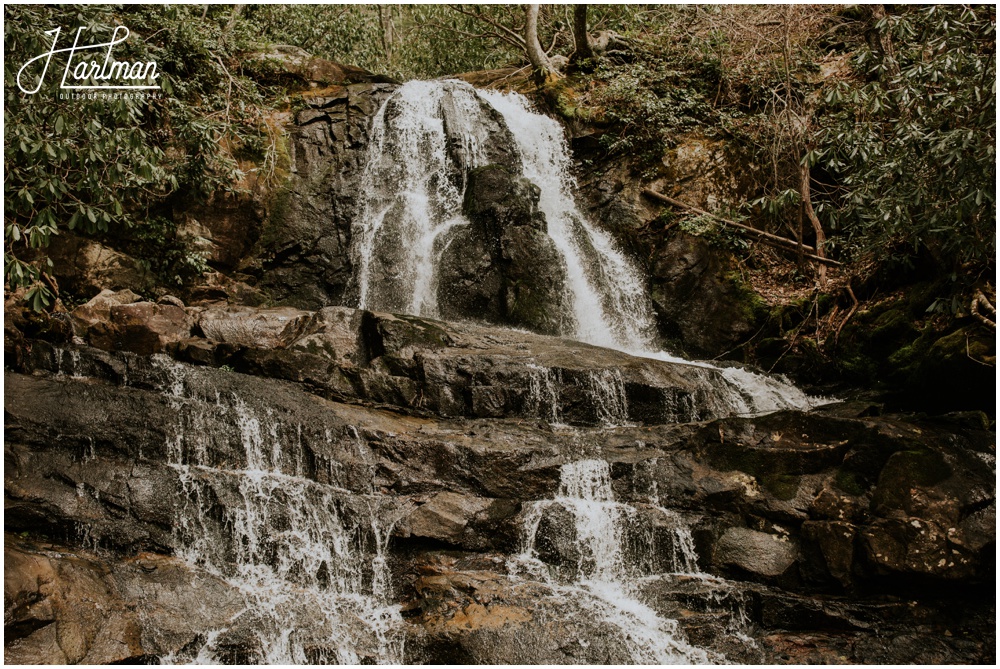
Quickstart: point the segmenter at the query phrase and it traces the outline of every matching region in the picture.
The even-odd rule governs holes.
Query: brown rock
[[[268,61],[284,71],[309,83],[322,84],[365,83],[386,80],[386,78],[375,75],[359,67],[338,63],[313,56],[303,49],[289,45],[272,45],[269,50],[258,55],[258,59]]]
[[[184,309],[171,305],[162,305],[149,302],[139,302],[130,304],[115,305],[110,308],[110,328],[106,335],[91,336],[91,342],[96,346],[110,350],[114,349],[123,350],[146,355],[164,351],[169,344],[176,343],[189,337],[194,323],[192,318]]]
[[[400,531],[408,535],[436,539],[453,543],[460,541],[467,526],[475,516],[489,507],[491,500],[449,492],[443,492],[436,495],[409,515]]]
[[[143,300],[139,295],[128,289],[124,289],[117,292],[109,289],[105,289],[85,304],[72,311],[71,315],[77,336],[86,337],[89,329],[100,323],[109,323],[111,308],[115,306],[130,304]]]
[[[47,253],[53,261],[55,274],[62,286],[75,293],[86,295],[95,293],[104,289],[138,288],[150,282],[150,278],[146,272],[141,269],[135,259],[92,240],[69,233],[65,233],[53,237]]]
[[[844,587],[850,586],[853,580],[852,575],[852,570],[854,563],[854,544],[857,531],[855,526],[849,523],[836,521],[808,521],[802,524],[802,532],[804,540],[813,542],[818,548],[822,557],[826,571]]]
[[[234,592],[227,585],[204,574],[197,574],[177,559],[148,553],[131,560],[109,561],[88,552],[63,546],[37,545],[7,533],[5,537],[5,637],[4,662],[15,664],[94,664],[135,663],[144,658],[176,652],[210,628],[225,624],[239,609]],[[162,633],[143,635],[151,625]]]
[[[957,580],[974,576],[977,561],[968,549],[950,540],[949,531],[936,523],[916,518],[904,519],[878,519],[871,525],[862,529],[861,533],[866,559],[881,574],[889,573],[932,576],[940,578]]]

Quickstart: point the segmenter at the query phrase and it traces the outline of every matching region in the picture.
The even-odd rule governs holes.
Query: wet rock
[[[439,273],[439,307],[444,318],[472,318],[521,327],[548,334],[558,334],[563,323],[565,270],[552,241],[545,232],[544,215],[537,210],[539,188],[525,179],[520,179],[501,166],[491,165],[470,171],[466,185],[464,209],[472,224],[453,233],[442,256]]]
[[[763,314],[762,302],[740,279],[733,268],[733,262],[726,253],[709,245],[704,239],[683,233],[674,233],[658,246],[651,263],[651,296],[666,335],[676,341],[693,356],[714,357],[743,342],[757,330]]]
[[[511,535],[517,533],[517,527],[499,527],[518,512],[519,506],[514,500],[499,500],[448,492],[440,492],[421,504],[395,527],[394,533],[403,538],[411,537],[436,540],[473,550],[483,550],[489,547],[509,547]]]
[[[803,539],[807,547],[818,550],[819,556],[813,560],[804,561],[806,565],[820,564],[824,568],[820,575],[835,579],[842,587],[849,588],[854,582],[853,574],[855,562],[855,546],[858,529],[850,523],[835,521],[806,521],[801,529]]]
[[[301,336],[312,319],[313,313],[286,307],[281,307],[266,309],[254,309],[247,307],[229,307],[225,308],[208,308],[201,312],[198,321],[198,326],[205,337],[211,341],[241,346],[267,349],[286,347]]]
[[[251,258],[240,266],[272,303],[318,310],[328,305],[349,303],[348,287],[353,269],[350,254],[351,226],[356,213],[358,176],[363,166],[371,118],[394,89],[392,85],[381,83],[326,87],[303,93],[303,100],[312,114],[290,128],[287,148],[288,180],[274,196]]]
[[[414,572],[403,577],[408,581],[404,611],[413,628],[405,648],[408,662],[441,661],[470,664],[517,663],[616,663],[632,661],[626,643],[608,623],[580,614],[543,584],[507,576],[502,557],[455,557],[431,553],[416,562]]]
[[[789,580],[795,577],[794,568],[799,560],[799,550],[788,538],[740,527],[733,527],[726,530],[715,545],[713,559],[716,564],[723,567],[736,568],[754,576],[769,581]]]
[[[545,507],[538,522],[534,543],[535,552],[543,562],[574,571],[582,563],[584,556],[577,540],[576,521],[574,515],[560,504],[554,504]]]
[[[291,349],[325,357],[344,367],[356,367],[365,363],[367,358],[361,331],[363,312],[341,307],[328,307],[317,311],[306,327],[305,334],[293,340],[290,345]]]
[[[166,358],[30,339],[23,342],[30,374],[8,371],[5,377],[5,523],[9,531],[68,546],[98,546],[107,565],[125,564],[140,553],[153,574],[168,573],[157,556],[176,550],[182,537],[178,511],[197,498],[200,526],[224,536],[247,502],[232,477],[251,465],[287,479],[271,493],[274,507],[261,536],[280,536],[293,518],[283,510],[301,489],[330,492],[328,507],[358,528],[369,528],[373,505],[396,530],[384,545],[406,621],[410,661],[634,661],[622,629],[538,577],[508,573],[534,509],[543,508],[533,543],[547,578],[570,581],[591,568],[589,551],[580,544],[571,510],[553,500],[561,493],[563,464],[594,458],[606,460],[621,523],[622,555],[631,575],[642,576],[643,601],[674,621],[691,642],[740,661],[883,661],[911,657],[962,660],[985,657],[992,621],[979,584],[992,582],[995,533],[994,436],[979,425],[893,416],[853,418],[849,412],[785,412],[704,422],[657,424],[676,415],[632,412],[656,388],[704,381],[688,369],[544,336],[332,307],[303,315],[302,330],[279,348],[244,346],[191,336],[167,348],[210,367],[183,365]],[[194,657],[217,622],[201,618],[196,636],[182,613],[202,587],[180,579],[171,609],[140,618],[142,647],[91,651],[93,658]],[[11,644],[33,644],[20,657],[68,658],[52,630],[61,613],[36,605],[28,585],[11,589]],[[212,641],[214,657],[257,662],[263,652],[249,622],[236,624]],[[594,382],[619,373],[629,419],[644,416],[645,424],[608,427]],[[699,568],[678,560],[678,524],[689,527],[704,570],[734,579],[679,575]],[[917,638],[914,653],[875,644],[875,629]],[[427,548],[442,544],[469,552],[452,563],[424,564]],[[963,607],[975,612],[966,635],[948,626]],[[133,589],[106,600],[149,601],[140,579]],[[318,660],[338,657],[331,644],[318,641],[307,651]],[[367,555],[377,541],[359,529],[349,540]],[[764,655],[754,655],[732,629],[756,638]],[[322,639],[322,625],[305,620],[296,628]],[[109,615],[109,639],[129,636]],[[358,658],[379,659],[376,650],[361,644]],[[271,555],[281,544],[265,539],[261,551]],[[170,633],[146,646],[151,629]],[[222,556],[232,548],[225,542],[214,542]]]
[[[436,495],[421,505],[408,516],[398,531],[403,536],[413,536],[436,539],[452,543],[458,543],[471,519],[488,508],[491,502],[481,498],[471,497],[445,491]]]

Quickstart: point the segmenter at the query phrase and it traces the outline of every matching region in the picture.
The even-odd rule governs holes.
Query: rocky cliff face
[[[290,176],[287,185],[277,194],[273,212],[263,232],[249,272],[256,280],[255,285],[269,301],[305,308],[315,308],[343,302],[352,271],[350,255],[351,223],[356,210],[358,173],[363,167],[369,136],[371,118],[394,88],[392,84],[353,84],[329,87],[304,97],[305,108],[296,113],[290,136]]]
[[[304,659],[309,661],[622,662],[663,660],[769,662],[988,662],[992,657],[995,517],[994,436],[962,415],[934,420],[875,415],[868,404],[736,418],[708,392],[718,371],[636,358],[551,337],[360,311],[182,307],[108,294],[70,315],[77,340],[61,325],[33,329],[8,317],[5,410],[5,640],[8,660],[20,662],[84,662]],[[616,586],[647,617],[627,618],[581,584],[585,575]],[[604,518],[615,544],[601,549],[578,514],[584,507]],[[601,387],[611,369],[620,375],[620,396]],[[295,587],[296,602],[276,596]],[[240,612],[268,602],[254,617]]]

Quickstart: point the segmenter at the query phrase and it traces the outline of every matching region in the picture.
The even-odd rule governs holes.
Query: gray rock
[[[793,542],[788,538],[740,527],[731,527],[724,532],[715,545],[714,554],[714,561],[717,565],[725,567],[735,567],[756,576],[774,580],[788,575],[793,566],[799,561],[799,551]]]
[[[444,318],[466,318],[511,325],[549,334],[559,333],[567,312],[564,306],[565,269],[552,241],[545,233],[544,216],[536,209],[540,190],[527,180],[517,178],[502,166],[492,165],[471,171],[468,176],[464,208],[472,224],[453,233],[442,256],[439,272],[438,306]]]
[[[207,339],[216,342],[265,349],[284,347],[300,337],[313,317],[312,313],[288,307],[281,307],[266,309],[254,309],[247,307],[228,307],[224,308],[207,308],[200,313],[198,325]]]

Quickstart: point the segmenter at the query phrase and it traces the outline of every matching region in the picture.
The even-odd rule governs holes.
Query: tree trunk
[[[391,6],[383,5],[379,5],[378,9],[383,49],[386,57],[386,62],[391,64],[393,62],[395,38],[395,32],[392,17],[392,10]]]
[[[230,17],[224,30],[224,35],[228,35],[235,26],[244,9],[244,4],[234,4]]]
[[[812,225],[815,233],[816,241],[815,247],[816,255],[821,258],[826,258],[824,247],[826,239],[821,223],[818,218],[811,203],[810,184],[810,168],[807,162],[801,166],[801,198],[805,213]],[[818,279],[820,286],[826,286],[826,266],[820,263],[817,270]]]
[[[537,31],[537,24],[539,9],[539,4],[526,5],[525,43],[527,55],[533,71],[536,82],[540,85],[545,83],[550,79],[556,76],[556,72],[540,44]]]
[[[587,14],[588,6],[584,4],[579,4],[574,6],[574,14],[573,33],[575,45],[575,51],[571,57],[571,62],[577,63],[581,61],[591,61],[595,60],[595,55],[591,46],[587,30]]]

